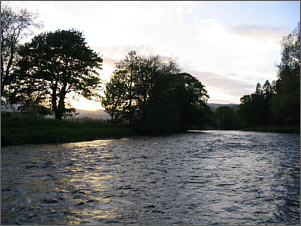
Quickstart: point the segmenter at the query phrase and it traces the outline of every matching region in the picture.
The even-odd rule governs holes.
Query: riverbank
[[[300,133],[300,127],[296,127],[298,126],[294,127],[259,127],[245,128],[240,130],[243,131],[249,131],[262,132],[266,132],[283,133]]]
[[[44,119],[20,118],[9,118],[1,117],[1,146],[16,145],[50,143],[59,143],[83,141],[89,141],[97,139],[125,137],[135,135],[135,130],[121,126],[113,126],[98,120],[83,122],[76,122],[64,120]]]

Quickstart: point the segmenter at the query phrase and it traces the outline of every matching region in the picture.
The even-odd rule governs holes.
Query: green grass
[[[300,133],[300,127],[296,126],[297,127],[273,127],[269,126],[271,127],[260,127],[246,128],[241,130],[244,131],[251,131],[266,132],[283,133]]]
[[[1,118],[1,146],[30,144],[53,143],[61,143],[83,141],[87,141],[108,138],[117,138],[135,135],[135,131],[129,128],[119,126],[115,126],[96,120],[84,122],[73,122],[64,120],[60,121],[52,119],[42,119],[20,118]]]

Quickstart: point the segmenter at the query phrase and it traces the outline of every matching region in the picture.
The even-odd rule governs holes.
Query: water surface
[[[1,189],[1,224],[149,224],[196,224],[200,225],[213,224],[300,224],[300,134],[282,134],[229,131],[204,131],[153,137],[136,137],[117,140],[103,140],[54,145],[36,145],[4,147],[1,151]]]

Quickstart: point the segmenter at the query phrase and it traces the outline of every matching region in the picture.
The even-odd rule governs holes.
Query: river
[[[119,139],[112,139],[52,145],[32,145],[4,147],[1,151],[1,224],[138,224],[142,225],[196,224],[200,225],[219,224],[300,224],[300,134],[285,134],[231,131],[191,131],[189,132],[155,137],[141,136]]]

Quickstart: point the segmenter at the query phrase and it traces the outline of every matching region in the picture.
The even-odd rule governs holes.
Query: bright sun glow
[[[70,101],[73,107],[77,109],[88,110],[94,110],[103,109],[103,106],[102,108],[101,103],[96,103],[83,97],[80,97],[78,101],[72,101],[72,100]]]

